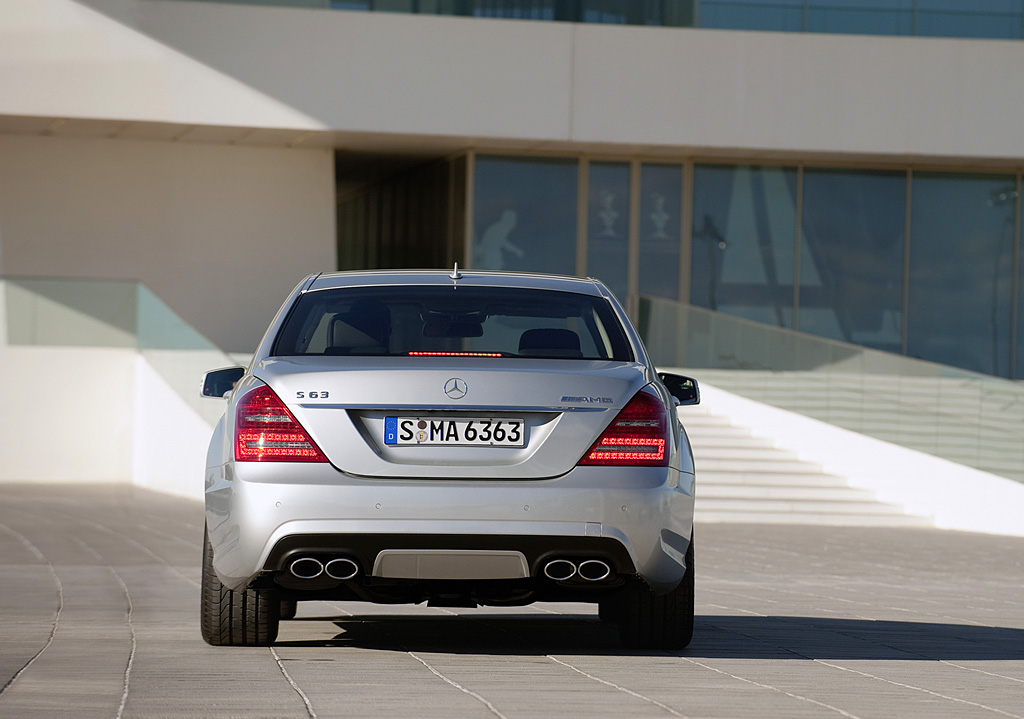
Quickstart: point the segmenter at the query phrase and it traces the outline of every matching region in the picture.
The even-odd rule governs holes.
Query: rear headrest
[[[582,358],[582,354],[579,336],[573,330],[554,328],[540,328],[525,331],[521,336],[519,344],[519,352],[521,356],[535,357]]]
[[[336,316],[331,322],[329,330],[328,345],[325,350],[325,354],[341,355],[354,354],[387,354],[388,348],[377,339],[354,327],[343,319]]]

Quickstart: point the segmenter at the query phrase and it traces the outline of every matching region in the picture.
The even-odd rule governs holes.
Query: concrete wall
[[[0,482],[87,483],[129,483],[200,500],[203,495],[205,456],[213,425],[225,406],[223,400],[207,399],[208,411],[199,412],[134,348],[0,346],[0,394],[9,410],[0,415]],[[202,374],[196,374],[194,385],[197,394]]]
[[[206,451],[216,419],[209,420],[199,415],[181,395],[144,357],[138,356],[135,361],[134,434],[132,458],[132,483],[162,492],[198,499],[203,499]],[[207,403],[214,418],[223,413],[226,403],[223,399],[199,398],[201,402]],[[197,391],[201,375],[195,378]]]
[[[393,142],[435,136],[462,138],[467,147],[497,141],[540,150],[575,143],[734,154],[813,153],[943,158],[1024,159],[1024,84],[1018,80],[1024,57],[1023,42],[694,30],[308,10],[166,0],[84,0],[216,72],[228,76],[334,131],[342,146],[358,146],[361,135],[389,135]]]
[[[244,147],[62,137],[0,136],[0,265],[7,276],[81,277],[138,279],[150,288],[189,324],[226,351],[251,352],[286,294],[308,273],[336,269],[334,225],[333,160],[330,150]]]
[[[136,352],[130,349],[112,348],[85,348],[17,347],[0,345],[0,393],[6,410],[0,414],[0,482],[131,482],[132,469]]]
[[[276,100],[193,59],[174,48],[154,40],[131,26],[132,20],[145,4],[130,0],[104,0],[97,4],[121,17],[120,23],[76,0],[2,0],[0,10],[0,114],[70,118],[87,118],[256,127],[319,127],[311,119]]]

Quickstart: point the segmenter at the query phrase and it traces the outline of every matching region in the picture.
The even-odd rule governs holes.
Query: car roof
[[[602,297],[607,294],[600,282],[592,278],[582,278],[540,273],[483,271],[479,270],[460,270],[456,266],[456,270],[385,270],[338,272],[313,275],[303,288],[304,292],[347,287],[412,285],[435,286],[450,286],[453,282],[458,286],[514,287],[565,291]]]

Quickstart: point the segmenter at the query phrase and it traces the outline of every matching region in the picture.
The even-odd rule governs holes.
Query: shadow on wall
[[[90,280],[64,278],[8,278],[4,281],[8,332],[7,343],[13,345],[77,346],[136,348],[140,350],[163,349],[208,351],[217,349],[213,344],[186,323],[147,288],[134,281]]]
[[[212,428],[224,407],[205,401],[198,395],[202,375],[208,370],[237,363],[180,317],[148,288],[135,281],[99,280],[68,278],[4,278],[0,283],[0,330],[6,322],[6,334],[0,333],[0,341],[9,346],[29,346],[126,349],[138,351],[169,387]]]

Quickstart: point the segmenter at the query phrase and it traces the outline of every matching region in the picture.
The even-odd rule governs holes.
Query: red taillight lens
[[[578,464],[591,465],[668,466],[669,417],[665,407],[658,397],[641,390],[619,413],[597,441]]]
[[[328,462],[325,456],[275,393],[269,387],[264,385],[249,392],[241,398],[237,406],[235,429],[235,461],[245,461]]]

